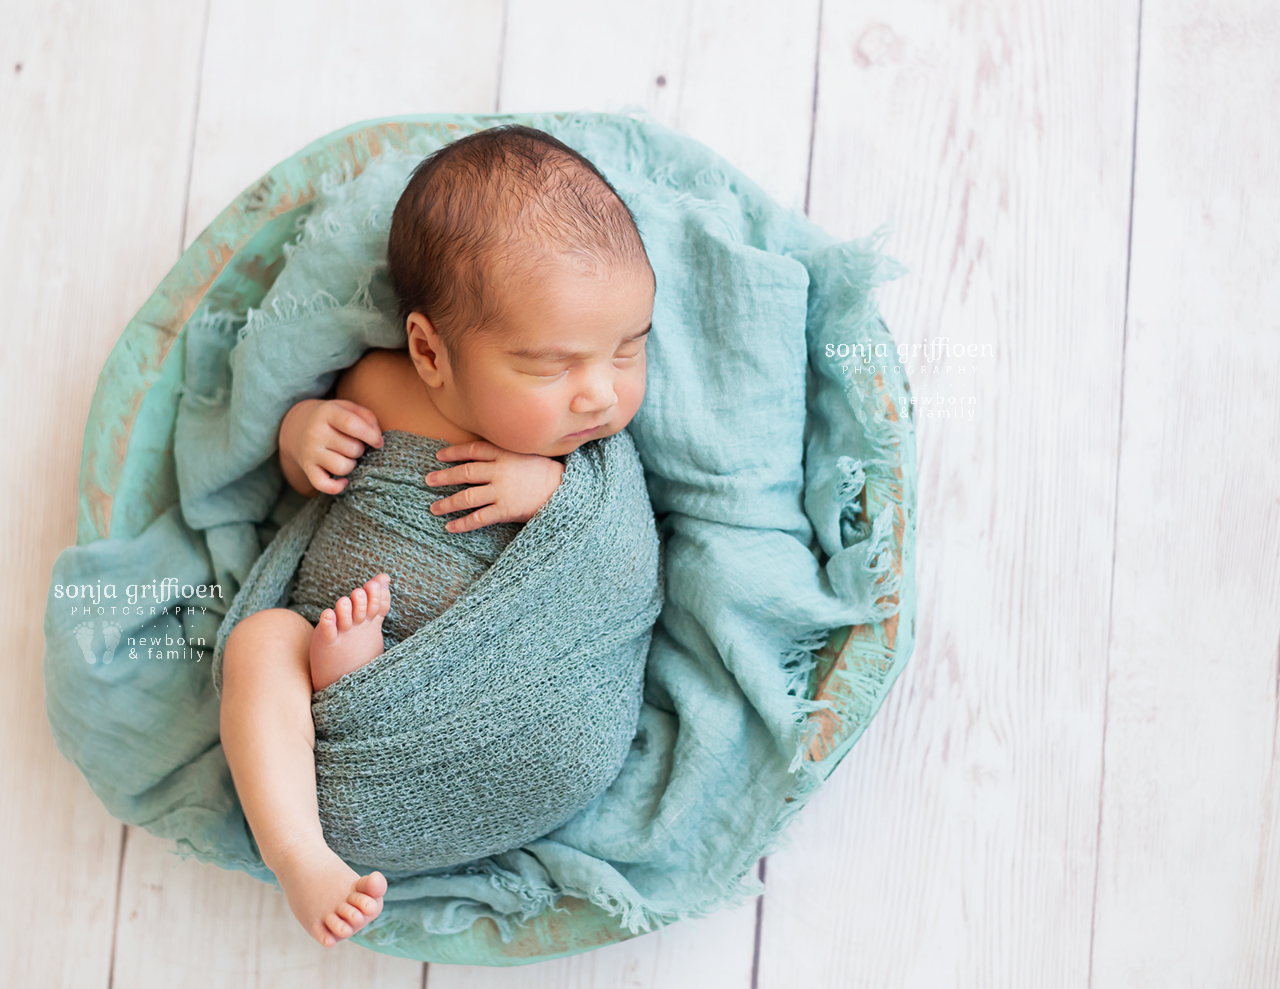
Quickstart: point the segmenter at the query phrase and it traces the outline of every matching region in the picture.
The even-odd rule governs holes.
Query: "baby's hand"
[[[565,468],[557,460],[537,455],[515,454],[483,440],[444,448],[435,455],[441,460],[464,460],[469,462],[427,474],[425,480],[428,485],[468,484],[473,486],[432,504],[431,512],[438,515],[471,508],[479,509],[470,514],[446,523],[446,530],[453,532],[462,532],[502,522],[526,522],[543,507],[557,488]]]
[[[307,399],[298,403],[290,409],[280,427],[279,442],[281,465],[290,484],[307,497],[322,492],[335,495],[343,491],[348,482],[344,476],[352,471],[367,445],[381,448],[383,440],[376,416],[372,411],[351,401]]]

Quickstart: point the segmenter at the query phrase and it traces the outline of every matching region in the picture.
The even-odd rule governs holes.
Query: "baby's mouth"
[[[605,423],[601,423],[596,426],[570,434],[568,438],[575,438],[584,436],[597,431],[605,426]]]

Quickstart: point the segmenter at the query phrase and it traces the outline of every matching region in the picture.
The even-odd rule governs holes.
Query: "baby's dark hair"
[[[464,337],[499,316],[501,295],[494,277],[499,265],[505,275],[534,270],[538,263],[555,258],[567,259],[592,270],[639,264],[652,271],[633,215],[612,186],[587,158],[545,132],[513,123],[488,129],[461,138],[432,153],[416,167],[394,209],[388,245],[389,274],[399,300],[400,319],[416,312],[426,315],[443,339],[456,366]]]

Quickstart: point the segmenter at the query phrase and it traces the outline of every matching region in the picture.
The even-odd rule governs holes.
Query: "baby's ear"
[[[412,312],[406,318],[405,323],[406,337],[412,352],[416,340],[430,341],[439,337],[429,319],[423,312]]]
[[[439,335],[426,315],[415,311],[406,318],[406,328],[408,352],[420,376],[426,380],[426,375],[438,374],[440,351],[443,345]]]

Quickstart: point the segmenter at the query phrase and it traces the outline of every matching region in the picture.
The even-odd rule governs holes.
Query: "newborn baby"
[[[288,606],[249,614],[231,630],[222,659],[221,735],[230,771],[262,859],[276,875],[299,922],[326,947],[358,931],[380,913],[387,882],[379,872],[360,876],[325,844],[317,803],[311,696],[382,654],[387,638],[399,640],[442,612],[548,501],[561,481],[564,457],[586,442],[617,434],[633,419],[645,394],[645,342],[652,316],[655,280],[632,215],[610,185],[586,159],[548,135],[526,127],[510,126],[478,132],[435,152],[416,169],[394,211],[387,256],[407,335],[408,351],[372,350],[338,379],[333,399],[300,401],[283,419],[279,440],[281,464],[289,484],[304,495],[339,494],[304,556]],[[379,531],[360,508],[356,490],[392,479],[406,487],[419,467],[440,467],[422,476],[424,486],[458,486],[429,504],[432,516],[466,512],[443,526],[458,537],[458,557],[437,568],[449,577],[430,581],[432,561],[416,561],[398,581],[394,534]],[[341,541],[364,552],[351,566],[381,571],[321,608],[341,574],[330,562]]]

